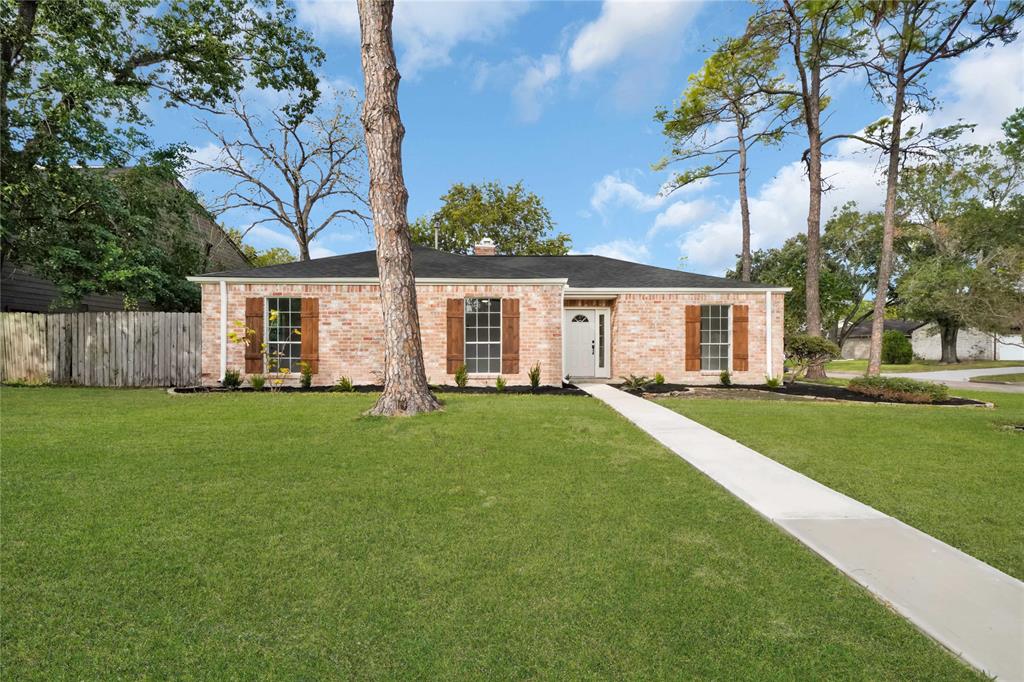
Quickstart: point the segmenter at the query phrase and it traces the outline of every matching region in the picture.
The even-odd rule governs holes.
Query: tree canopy
[[[572,244],[569,235],[564,233],[552,234],[555,224],[539,196],[525,189],[521,181],[505,187],[496,181],[478,185],[457,183],[441,198],[443,204],[433,215],[417,219],[410,227],[414,243],[430,246],[437,244],[439,249],[454,253],[471,253],[473,245],[486,236],[494,241],[498,255],[565,255]]]
[[[324,57],[307,33],[295,27],[293,6],[277,0],[78,0],[74,2],[40,2],[33,0],[1,0],[0,15],[0,164],[3,168],[0,209],[4,219],[0,239],[4,256],[45,274],[70,299],[87,292],[116,293],[122,285],[157,304],[168,290],[156,262],[139,254],[164,247],[178,236],[157,229],[138,231],[134,226],[149,219],[147,204],[163,202],[158,198],[143,201],[139,193],[159,187],[147,179],[180,170],[186,148],[181,145],[155,150],[146,132],[152,121],[146,110],[154,101],[212,111],[231,101],[245,85],[299,92],[287,115],[300,117],[312,109],[319,94],[315,69]],[[139,173],[92,172],[88,168],[118,169],[132,166],[145,169]],[[130,234],[134,255],[125,255],[123,236]],[[103,264],[102,271],[89,264]]]

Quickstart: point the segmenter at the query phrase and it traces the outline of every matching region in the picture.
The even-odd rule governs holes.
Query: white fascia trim
[[[379,279],[375,277],[371,278],[264,278],[242,277],[215,277],[191,276],[186,280],[198,283],[235,283],[258,284],[306,284],[379,285]],[[431,285],[548,285],[565,286],[568,278],[536,278],[532,279],[494,278],[416,278],[416,284]]]
[[[777,292],[785,293],[791,291],[790,287],[737,288],[686,287],[664,288],[578,288],[566,287],[566,297],[582,297],[588,295],[612,296],[616,294],[639,293],[725,293],[730,294],[743,293],[754,294],[758,293]]]

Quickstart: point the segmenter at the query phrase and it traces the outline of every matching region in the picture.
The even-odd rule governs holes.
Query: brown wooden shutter
[[[309,364],[312,374],[318,373],[319,321],[319,298],[302,298],[301,303],[301,331],[300,360]]]
[[[447,299],[447,374],[455,374],[459,367],[464,364],[464,340],[465,336],[464,299]]]
[[[264,371],[263,364],[263,356],[261,347],[264,342],[264,298],[246,298],[245,309],[245,327],[252,332],[247,332],[245,347],[245,373],[250,374],[262,373]]]
[[[732,342],[733,371],[749,371],[748,340],[748,305],[733,305],[732,310],[732,321],[733,327]]]
[[[519,370],[519,350],[520,308],[518,299],[502,299],[502,322],[501,326],[502,358],[502,374],[517,374]]]
[[[697,305],[688,305],[685,309],[685,361],[684,363],[685,371],[700,371],[701,364],[700,353],[700,336],[701,314],[701,306]]]

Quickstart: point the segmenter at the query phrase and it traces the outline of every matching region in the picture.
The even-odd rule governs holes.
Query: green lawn
[[[926,532],[1018,578],[1024,579],[1024,505],[1018,504],[1024,484],[1024,433],[1007,430],[1005,425],[1024,423],[1024,395],[956,390],[956,394],[995,403],[996,409],[783,401],[664,399],[662,403],[743,443],[776,460]]]
[[[1024,361],[1009,361],[971,360],[958,363],[948,363],[944,364],[937,361],[918,360],[908,364],[899,365],[885,364],[881,366],[881,372],[921,372],[951,370],[992,368],[1011,366],[1024,366]],[[864,373],[867,369],[868,360],[838,360],[827,363],[825,371],[836,371],[856,373]]]
[[[1024,384],[1024,373],[1013,373],[1009,374],[997,374],[971,377],[969,381],[980,383],[1001,383]]]
[[[374,396],[349,394],[168,396],[162,391],[24,388],[3,390],[0,641],[5,677],[10,679],[217,678],[335,679],[340,678],[498,679],[600,677],[614,679],[977,679],[973,672],[845,577],[595,400],[574,397],[446,396],[446,412],[396,421],[360,417]]]

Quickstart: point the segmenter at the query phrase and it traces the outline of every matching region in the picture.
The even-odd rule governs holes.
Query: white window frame
[[[298,328],[301,333],[301,297],[289,296],[274,296],[270,297],[264,297],[264,309],[263,313],[264,321],[264,337],[263,341],[266,345],[266,356],[268,364],[271,362],[278,362],[278,360],[271,355],[271,343],[281,344],[285,343],[298,346],[298,351],[296,365],[301,361],[301,344],[302,342],[301,335],[297,341],[277,341],[271,342],[270,337],[270,300],[277,300],[286,299],[299,301],[299,307],[300,323]],[[300,370],[297,366],[293,368],[289,364],[289,369],[291,373],[296,373]],[[269,365],[263,371],[268,373],[271,371]]]
[[[464,298],[463,323],[463,358],[469,374],[473,376],[496,376],[501,374],[501,369],[503,353],[503,299],[499,297],[479,296],[473,296]],[[467,368],[469,363],[468,348],[471,343],[476,346],[483,345],[491,345],[495,342],[489,340],[484,342],[477,340],[472,342],[468,340],[468,327],[466,323],[466,315],[469,301],[483,301],[481,300],[497,301],[498,323],[498,371],[471,371]],[[486,329],[494,329],[489,324]],[[488,360],[493,359],[488,356]],[[478,356],[475,360],[479,360]]]
[[[733,322],[732,318],[733,308],[732,304],[722,303],[705,303],[701,305],[700,325],[699,330],[701,337],[699,345],[700,349],[699,355],[701,367],[699,371],[704,374],[718,374],[724,371],[732,372],[732,356]],[[726,307],[725,317],[727,328],[727,339],[725,343],[718,342],[714,343],[710,342],[706,344],[703,340],[703,334],[704,330],[703,325],[703,308],[711,306],[720,307]],[[726,349],[726,367],[717,369],[707,369],[703,368],[704,360],[703,348],[706,346],[718,346],[725,345]]]

